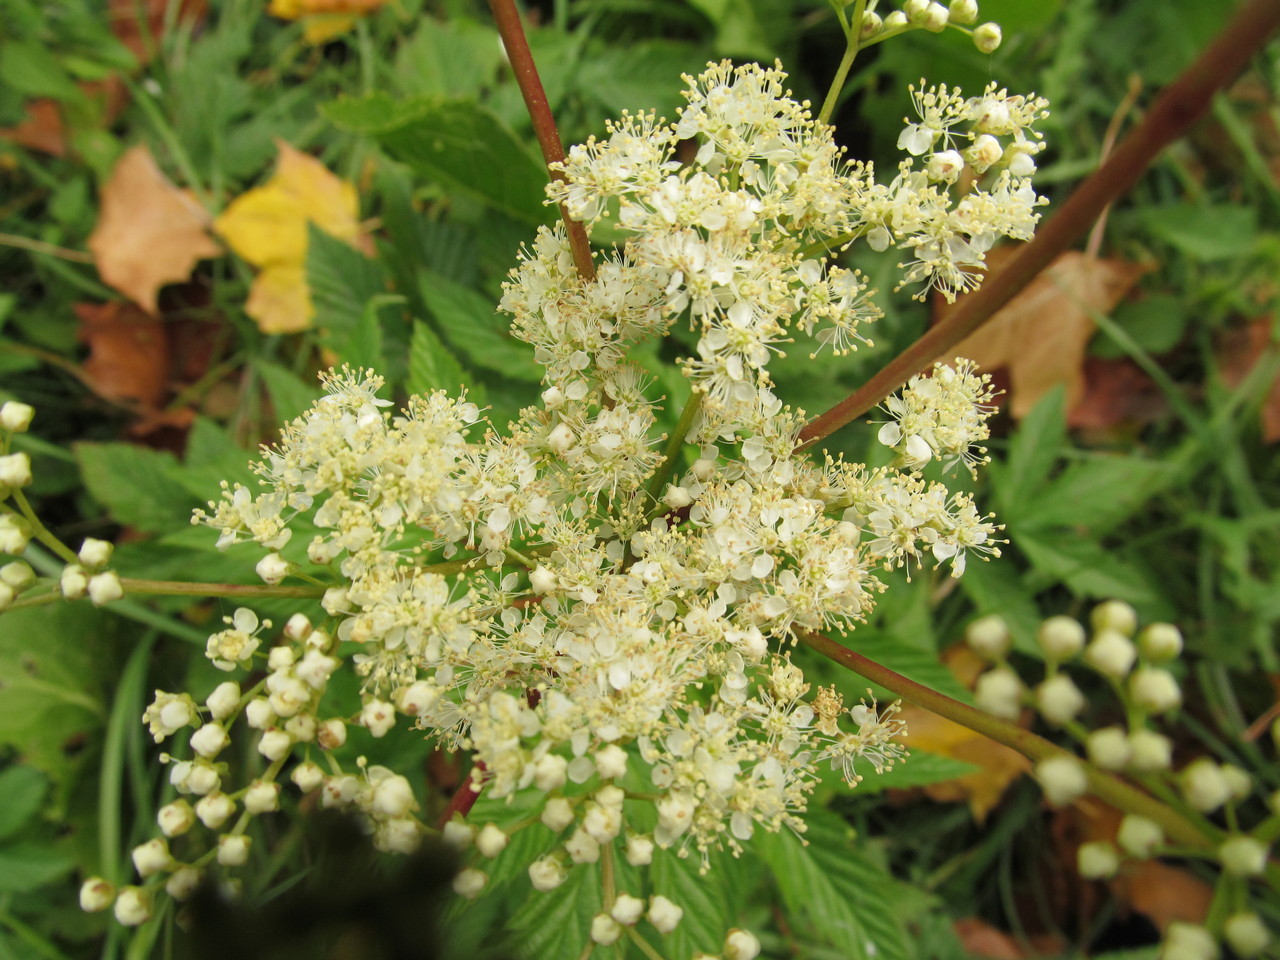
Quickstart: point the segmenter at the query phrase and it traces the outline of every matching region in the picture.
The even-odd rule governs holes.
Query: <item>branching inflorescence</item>
[[[171,761],[172,781],[183,796],[159,813],[162,834],[133,855],[145,886],[125,888],[115,905],[123,923],[145,920],[152,886],[184,898],[213,860],[230,869],[246,861],[250,818],[279,809],[284,778],[330,807],[359,811],[382,849],[411,850],[426,832],[410,781],[383,766],[344,769],[331,754],[355,724],[377,738],[403,722],[476,759],[469,789],[497,798],[536,795],[536,816],[513,826],[446,824],[445,837],[496,857],[515,830],[541,820],[555,838],[528,870],[535,889],[554,889],[579,865],[736,851],[758,830],[803,832],[806,802],[825,763],[853,783],[903,755],[894,708],[845,704],[834,688],[813,689],[788,651],[802,631],[847,631],[866,616],[884,587],[879,571],[933,558],[961,573],[968,554],[996,554],[996,527],[969,499],[920,474],[931,460],[978,465],[992,391],[967,362],[937,366],[889,404],[880,439],[900,452],[896,467],[876,468],[794,453],[805,414],[777,398],[767,366],[793,339],[840,352],[855,349],[877,314],[863,275],[830,262],[854,240],[905,250],[904,283],[950,296],[976,285],[985,250],[999,237],[1028,238],[1040,203],[1028,183],[1040,143],[1031,129],[1045,103],[991,87],[972,99],[944,87],[911,91],[917,112],[899,142],[910,155],[884,185],[868,164],[846,161],[827,127],[788,94],[782,69],[724,63],[688,80],[687,103],[676,122],[624,114],[601,138],[571,149],[547,195],[597,233],[626,238],[583,279],[561,229],[542,229],[509,277],[501,304],[545,371],[541,398],[500,434],[466,396],[420,395],[392,415],[374,372],[344,369],[325,378],[326,396],[290,425],[257,465],[263,491],[232,487],[195,520],[220,530],[220,548],[249,539],[266,551],[256,569],[268,584],[299,572],[328,583],[322,624],[295,614],[278,638],[246,608],[209,639],[208,656],[220,670],[267,669],[254,687],[229,678],[199,703],[190,694],[158,692],[145,717],[157,742],[191,728],[190,758]],[[682,362],[690,397],[670,437],[659,426],[664,399],[632,349],[691,323],[697,348]],[[254,730],[266,770],[248,786],[234,787],[220,758],[240,717]],[[590,936],[609,944],[646,913],[638,891],[608,889]],[[340,705],[325,691],[343,669],[360,675],[360,704]],[[664,933],[680,919],[679,905],[654,890],[647,920]],[[459,893],[478,894],[486,874],[474,865],[457,878]],[[87,906],[106,906],[110,893],[87,884]],[[697,156],[682,164],[676,145],[693,140]],[[750,955],[750,934],[735,932],[737,955]],[[302,551],[290,536],[304,528],[315,535]],[[200,822],[216,840],[190,840]]]

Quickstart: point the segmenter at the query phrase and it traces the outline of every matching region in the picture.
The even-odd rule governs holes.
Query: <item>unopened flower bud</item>
[[[947,26],[949,19],[949,10],[937,2],[931,2],[926,9],[926,13],[920,25],[929,32],[942,32]]]
[[[1148,713],[1159,714],[1167,712],[1181,705],[1182,699],[1180,688],[1172,673],[1161,668],[1144,666],[1134,671],[1129,680],[1129,693],[1134,703]]]
[[[60,589],[64,598],[71,600],[84,598],[88,591],[89,579],[83,567],[77,563],[67,564],[60,575]]]
[[[168,847],[167,842],[164,838],[154,838],[134,848],[132,852],[132,861],[140,877],[145,879],[157,873],[167,870],[174,861]]]
[[[278,728],[271,728],[263,733],[258,745],[258,752],[268,760],[274,762],[283,758],[289,751],[293,744],[293,740],[287,732]]]
[[[1083,878],[1096,880],[1107,879],[1115,875],[1119,867],[1120,860],[1119,853],[1113,844],[1107,841],[1095,841],[1082,844],[1078,850],[1077,861],[1078,871]]]
[[[978,136],[972,145],[965,152],[966,157],[978,173],[982,173],[1001,160],[1004,152],[997,138],[985,133]]]
[[[294,768],[289,777],[302,793],[309,793],[321,786],[325,777],[323,769],[313,761],[305,761]]]
[[[1058,615],[1047,619],[1041,623],[1037,631],[1036,639],[1047,660],[1058,662],[1067,661],[1077,656],[1084,647],[1086,637],[1084,627],[1072,617]]]
[[[224,721],[238,708],[241,694],[239,685],[232,681],[225,681],[217,686],[210,694],[205,702],[215,721]]]
[[[31,531],[29,523],[25,518],[16,517],[6,514],[0,514],[0,553],[7,554],[11,556],[19,556],[24,552],[31,536]]]
[[[29,486],[32,481],[31,466],[29,456],[24,452],[9,454],[0,457],[0,489],[7,488],[11,490]]]
[[[1039,711],[1050,723],[1062,725],[1075,718],[1085,706],[1085,698],[1070,677],[1062,673],[1058,673],[1041,683],[1036,689],[1036,700]]]
[[[546,595],[552,592],[556,587],[558,578],[555,573],[542,565],[538,565],[529,575],[531,589],[535,594]]]
[[[247,704],[245,710],[245,719],[248,726],[254,729],[264,730],[272,726],[276,719],[269,700],[262,697],[256,697]]]
[[[347,738],[346,733],[346,724],[339,718],[332,718],[325,721],[318,726],[316,734],[316,742],[322,749],[329,750],[337,749],[345,744]]]
[[[901,8],[910,23],[918,25],[924,20],[927,15],[930,4],[930,0],[905,0]]]
[[[633,835],[627,838],[625,849],[625,855],[627,862],[633,866],[644,866],[652,863],[655,845],[651,837],[644,835]]]
[[[157,813],[157,823],[162,833],[167,837],[174,837],[187,833],[194,824],[196,819],[195,813],[189,802],[184,799],[180,799],[163,806]]]
[[[1115,630],[1105,629],[1097,633],[1084,651],[1084,659],[1095,669],[1107,676],[1118,679],[1127,675],[1136,658],[1136,649],[1127,636]]]
[[[1120,770],[1129,764],[1132,754],[1131,740],[1121,727],[1112,725],[1092,732],[1086,738],[1086,748],[1090,762],[1106,770]]]
[[[624,776],[627,769],[628,757],[626,751],[615,744],[610,744],[597,753],[594,757],[597,771],[602,779],[611,779]]]
[[[968,646],[981,657],[990,661],[999,660],[1007,653],[1011,645],[1010,632],[1004,619],[998,615],[992,614],[975,620],[969,623],[965,631],[965,640]]]
[[[507,845],[509,841],[509,836],[492,822],[481,829],[475,839],[475,845],[481,855],[490,858],[496,857]]]
[[[591,941],[604,946],[615,944],[622,934],[622,926],[608,914],[597,914],[592,921],[590,931]]]
[[[1075,756],[1057,755],[1041,761],[1035,767],[1034,774],[1042,789],[1048,802],[1053,806],[1062,806],[1082,796],[1087,789],[1087,780],[1084,767]]]
[[[279,809],[280,784],[272,781],[255,780],[246,791],[243,798],[244,809],[252,815],[258,815],[269,812],[273,812]]]
[[[0,408],[0,428],[11,433],[21,433],[27,431],[34,416],[34,408],[27,404],[15,401],[6,401]]]
[[[600,843],[580,826],[564,843],[564,848],[574,863],[579,864],[595,863],[599,860]]]
[[[1237,801],[1248,798],[1253,793],[1253,781],[1249,774],[1244,770],[1234,765],[1222,764],[1219,769],[1227,785],[1229,799]]]
[[[1149,858],[1155,849],[1164,842],[1163,832],[1156,822],[1136,814],[1127,814],[1121,821],[1117,834],[1117,842],[1126,852],[1139,859]]]
[[[292,571],[294,565],[287,561],[278,553],[273,552],[262,558],[255,567],[255,571],[265,584],[274,586],[283,581]]]
[[[976,27],[973,33],[974,46],[982,53],[992,53],[999,47],[1002,40],[1002,32],[1000,26],[992,21]]]
[[[1216,762],[1209,758],[1203,757],[1192,762],[1179,773],[1179,786],[1184,797],[1191,806],[1202,812],[1210,812],[1222,806],[1230,797],[1229,784]]]
[[[391,730],[395,723],[395,711],[391,704],[377,699],[371,699],[365,703],[360,716],[360,722],[376,739],[384,736]]]
[[[242,834],[223,834],[219,839],[217,855],[217,862],[223,866],[232,867],[238,867],[247,862],[251,845],[251,838]]]
[[[627,893],[620,893],[617,897],[613,906],[610,911],[610,915],[619,923],[625,926],[634,926],[644,914],[646,905],[644,901]]]
[[[1235,914],[1226,920],[1223,927],[1224,937],[1235,953],[1242,958],[1253,958],[1263,953],[1271,942],[1271,936],[1265,924],[1257,914],[1252,912]]]
[[[547,800],[540,818],[542,823],[551,830],[558,833],[570,825],[574,819],[573,809],[568,800],[562,797],[555,797]]]
[[[19,593],[30,587],[36,580],[35,573],[29,564],[23,561],[13,561],[0,567],[0,583],[12,589],[15,593]]]
[[[191,746],[200,756],[211,759],[217,756],[229,743],[230,739],[224,727],[218,723],[213,722],[202,725],[191,737]]]
[[[666,897],[661,895],[655,895],[650,898],[649,908],[647,916],[649,922],[662,934],[670,934],[679,923],[683,915],[683,909]]]
[[[1176,626],[1166,623],[1152,623],[1142,630],[1138,637],[1138,647],[1142,656],[1149,661],[1158,663],[1174,659],[1181,653],[1183,646],[1183,636]]]
[[[151,895],[147,890],[134,886],[126,886],[121,888],[114,904],[114,915],[117,921],[125,926],[138,926],[146,922],[151,917],[152,907]]]
[[[677,510],[689,506],[694,500],[686,487],[672,484],[668,486],[663,499],[666,505],[673,510]]]
[[[748,931],[736,928],[729,931],[724,944],[723,953],[724,960],[754,960],[760,954],[761,946],[757,938]]]
[[[1258,876],[1265,870],[1269,850],[1268,846],[1259,841],[1247,836],[1232,836],[1218,847],[1218,857],[1226,873],[1238,876]]]
[[[1132,732],[1129,738],[1131,753],[1130,768],[1139,772],[1154,772],[1168,769],[1172,762],[1172,743],[1168,738],[1156,732],[1144,729]]]
[[[1164,941],[1160,954],[1160,960],[1218,960],[1220,953],[1215,939],[1208,930],[1201,926],[1178,921],[1174,921],[1166,928]]]
[[[901,10],[893,10],[884,19],[883,26],[886,31],[896,31],[909,26],[909,21],[906,13]]]
[[[980,675],[975,685],[975,702],[980,709],[995,716],[1010,720],[1017,720],[1021,709],[1021,699],[1024,689],[1021,681],[1015,672],[1007,667],[1000,667]]]
[[[488,881],[488,877],[483,871],[473,868],[467,868],[460,872],[454,879],[452,886],[455,893],[466,899],[473,899],[481,893]]]
[[[860,39],[864,40],[869,39],[879,33],[883,26],[883,21],[879,14],[872,11],[864,12],[861,24],[860,31]]]
[[[548,448],[557,453],[564,453],[573,447],[576,440],[574,433],[567,423],[561,422],[548,434],[547,440]]]
[[[100,570],[109,563],[114,548],[111,542],[93,538],[86,538],[83,543],[78,553],[78,558],[82,565],[89,570]]]
[[[102,606],[120,599],[124,596],[124,590],[118,574],[114,571],[108,571],[91,576],[87,581],[87,593],[92,603],[96,606]]]
[[[87,912],[99,912],[108,908],[114,902],[116,894],[114,886],[101,877],[94,876],[85,880],[80,889],[79,900],[81,909]]]
[[[978,5],[977,0],[950,0],[949,11],[951,21],[958,24],[969,24],[976,20],[978,13]]]
[[[199,800],[195,806],[196,815],[206,827],[212,830],[217,830],[228,820],[235,810],[235,805],[231,798],[221,793],[210,793]]]
[[[165,891],[172,899],[182,902],[189,899],[201,882],[201,873],[196,869],[189,866],[184,866],[175,871],[168,879],[165,884]]]
[[[1090,623],[1094,631],[1113,630],[1131,638],[1136,633],[1138,618],[1135,609],[1127,602],[1116,600],[1108,600],[1095,606],[1090,613]]]

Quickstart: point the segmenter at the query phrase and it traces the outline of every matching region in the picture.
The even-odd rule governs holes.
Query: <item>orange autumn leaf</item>
[[[164,323],[134,304],[115,302],[99,305],[80,303],[72,308],[81,322],[79,338],[89,346],[90,354],[80,370],[84,380],[98,396],[117,402],[130,402],[145,411],[158,409],[166,397],[169,366],[169,345]]]
[[[275,173],[264,185],[250,190],[235,199],[215,222],[214,229],[238,255],[261,270],[250,292],[246,310],[264,333],[295,333],[310,326],[313,314],[305,273],[309,223],[356,248],[364,249],[358,216],[358,198],[354,186],[331,173],[320,161],[278,140],[279,155]]]
[[[198,260],[222,254],[220,246],[207,234],[208,216],[186,191],[180,190],[165,177],[145,146],[137,146],[124,153],[102,190],[99,220],[87,243],[103,280],[151,313],[156,313],[158,292],[164,285],[187,280]]]
[[[304,37],[309,43],[320,44],[350,29],[360,17],[369,15],[388,2],[388,0],[272,0],[267,10],[271,15],[288,20],[300,20],[304,25]]]
[[[1250,321],[1247,325],[1228,328],[1217,339],[1216,350],[1224,383],[1233,388],[1239,386],[1261,358],[1264,351],[1273,341],[1273,321],[1269,316]],[[1262,438],[1265,444],[1273,444],[1280,440],[1280,376],[1271,385],[1262,406],[1260,413]]]
[[[1015,418],[1025,417],[1043,395],[1058,384],[1066,384],[1068,409],[1083,397],[1085,350],[1095,328],[1091,313],[1108,313],[1121,301],[1148,267],[1123,261],[1097,258],[1068,250],[992,318],[953,349],[952,354],[972,359],[984,370],[1007,367],[1010,378],[1010,411]],[[994,249],[987,257],[989,270],[994,272],[1002,262],[1016,252],[1016,247]]]
[[[109,0],[107,15],[111,31],[138,59],[140,63],[146,64],[159,51],[159,42],[167,23],[181,23],[192,28],[204,21],[207,11],[207,0],[179,0],[176,4],[171,0]]]

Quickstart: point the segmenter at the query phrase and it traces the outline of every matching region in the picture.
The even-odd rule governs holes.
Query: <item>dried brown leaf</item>
[[[81,321],[80,338],[89,345],[90,355],[81,368],[84,379],[99,396],[117,402],[130,402],[145,411],[155,411],[166,397],[169,362],[169,347],[164,323],[132,304],[115,302],[101,305],[78,304],[73,308]]]

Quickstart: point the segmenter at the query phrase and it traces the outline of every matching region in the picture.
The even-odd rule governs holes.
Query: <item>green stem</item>
[[[647,487],[647,491],[652,500],[660,502],[663,488],[674,472],[678,457],[700,409],[703,395],[696,389],[687,400],[675,427],[667,440],[662,459],[651,478]]]
[[[857,0],[849,21],[845,26],[846,48],[835,74],[817,119],[820,124],[828,124],[834,111],[839,95],[847,79],[848,74],[860,48],[862,25],[867,0]]]
[[[59,557],[69,564],[78,562],[78,555],[64,544],[45,527],[38,517],[21,490],[14,490],[13,499],[20,512],[31,524],[33,529],[32,536]]]
[[[665,960],[662,954],[658,953],[633,927],[627,927],[626,932],[629,938],[645,956],[651,960]]]
[[[225,584],[155,580],[132,578],[121,578],[121,583],[126,595],[181,596],[192,596],[204,598],[220,597],[240,599],[286,598],[297,599],[314,599],[322,597],[328,588],[311,586],[280,586]]]
[[[99,868],[109,881],[116,884],[120,883],[120,865],[123,859],[121,828],[126,745],[129,734],[141,714],[139,706],[155,639],[153,635],[137,646],[130,655],[121,674],[106,731],[98,796]]]
[[[526,38],[519,12],[513,0],[490,0],[490,6],[509,61],[529,114],[551,179],[564,180],[563,174],[550,167],[564,161],[563,146]],[[560,209],[577,271],[583,280],[589,282],[595,279],[595,271],[586,229],[582,223],[571,218],[562,203]]]
[[[6,909],[0,911],[0,927],[6,928],[13,934],[15,938],[25,943],[32,951],[49,960],[69,960],[68,956],[59,950],[55,944],[40,934],[37,930],[18,918]]]
[[[1251,60],[1280,26],[1280,5],[1271,0],[1247,0],[1222,32],[1190,66],[1164,90],[1143,119],[1098,169],[1080,185],[1026,246],[980,288],[962,299],[946,318],[913,343],[852,394],[808,423],[801,432],[798,449],[808,448],[865,413],[906,380],[948,351],[988,320],[1072,244],[1083,236],[1106,207],[1133,186],[1164,148],[1183,136],[1209,109],[1215,93],[1226,86]]]
[[[1033,733],[1007,721],[997,718],[906,678],[820,634],[809,633],[800,635],[801,642],[837,663],[915,704],[1011,748],[1038,762],[1052,757],[1069,756],[1079,761],[1086,772],[1090,793],[1123,811],[1147,817],[1160,825],[1166,836],[1194,849],[1213,848],[1216,838],[1207,836],[1193,823],[1168,806],[1117,777],[1097,768],[1068,751]]]
[[[91,254],[80,251],[65,248],[45,242],[17,235],[5,233],[0,233],[0,246],[7,246],[30,251],[82,263],[92,264],[96,261]]]

